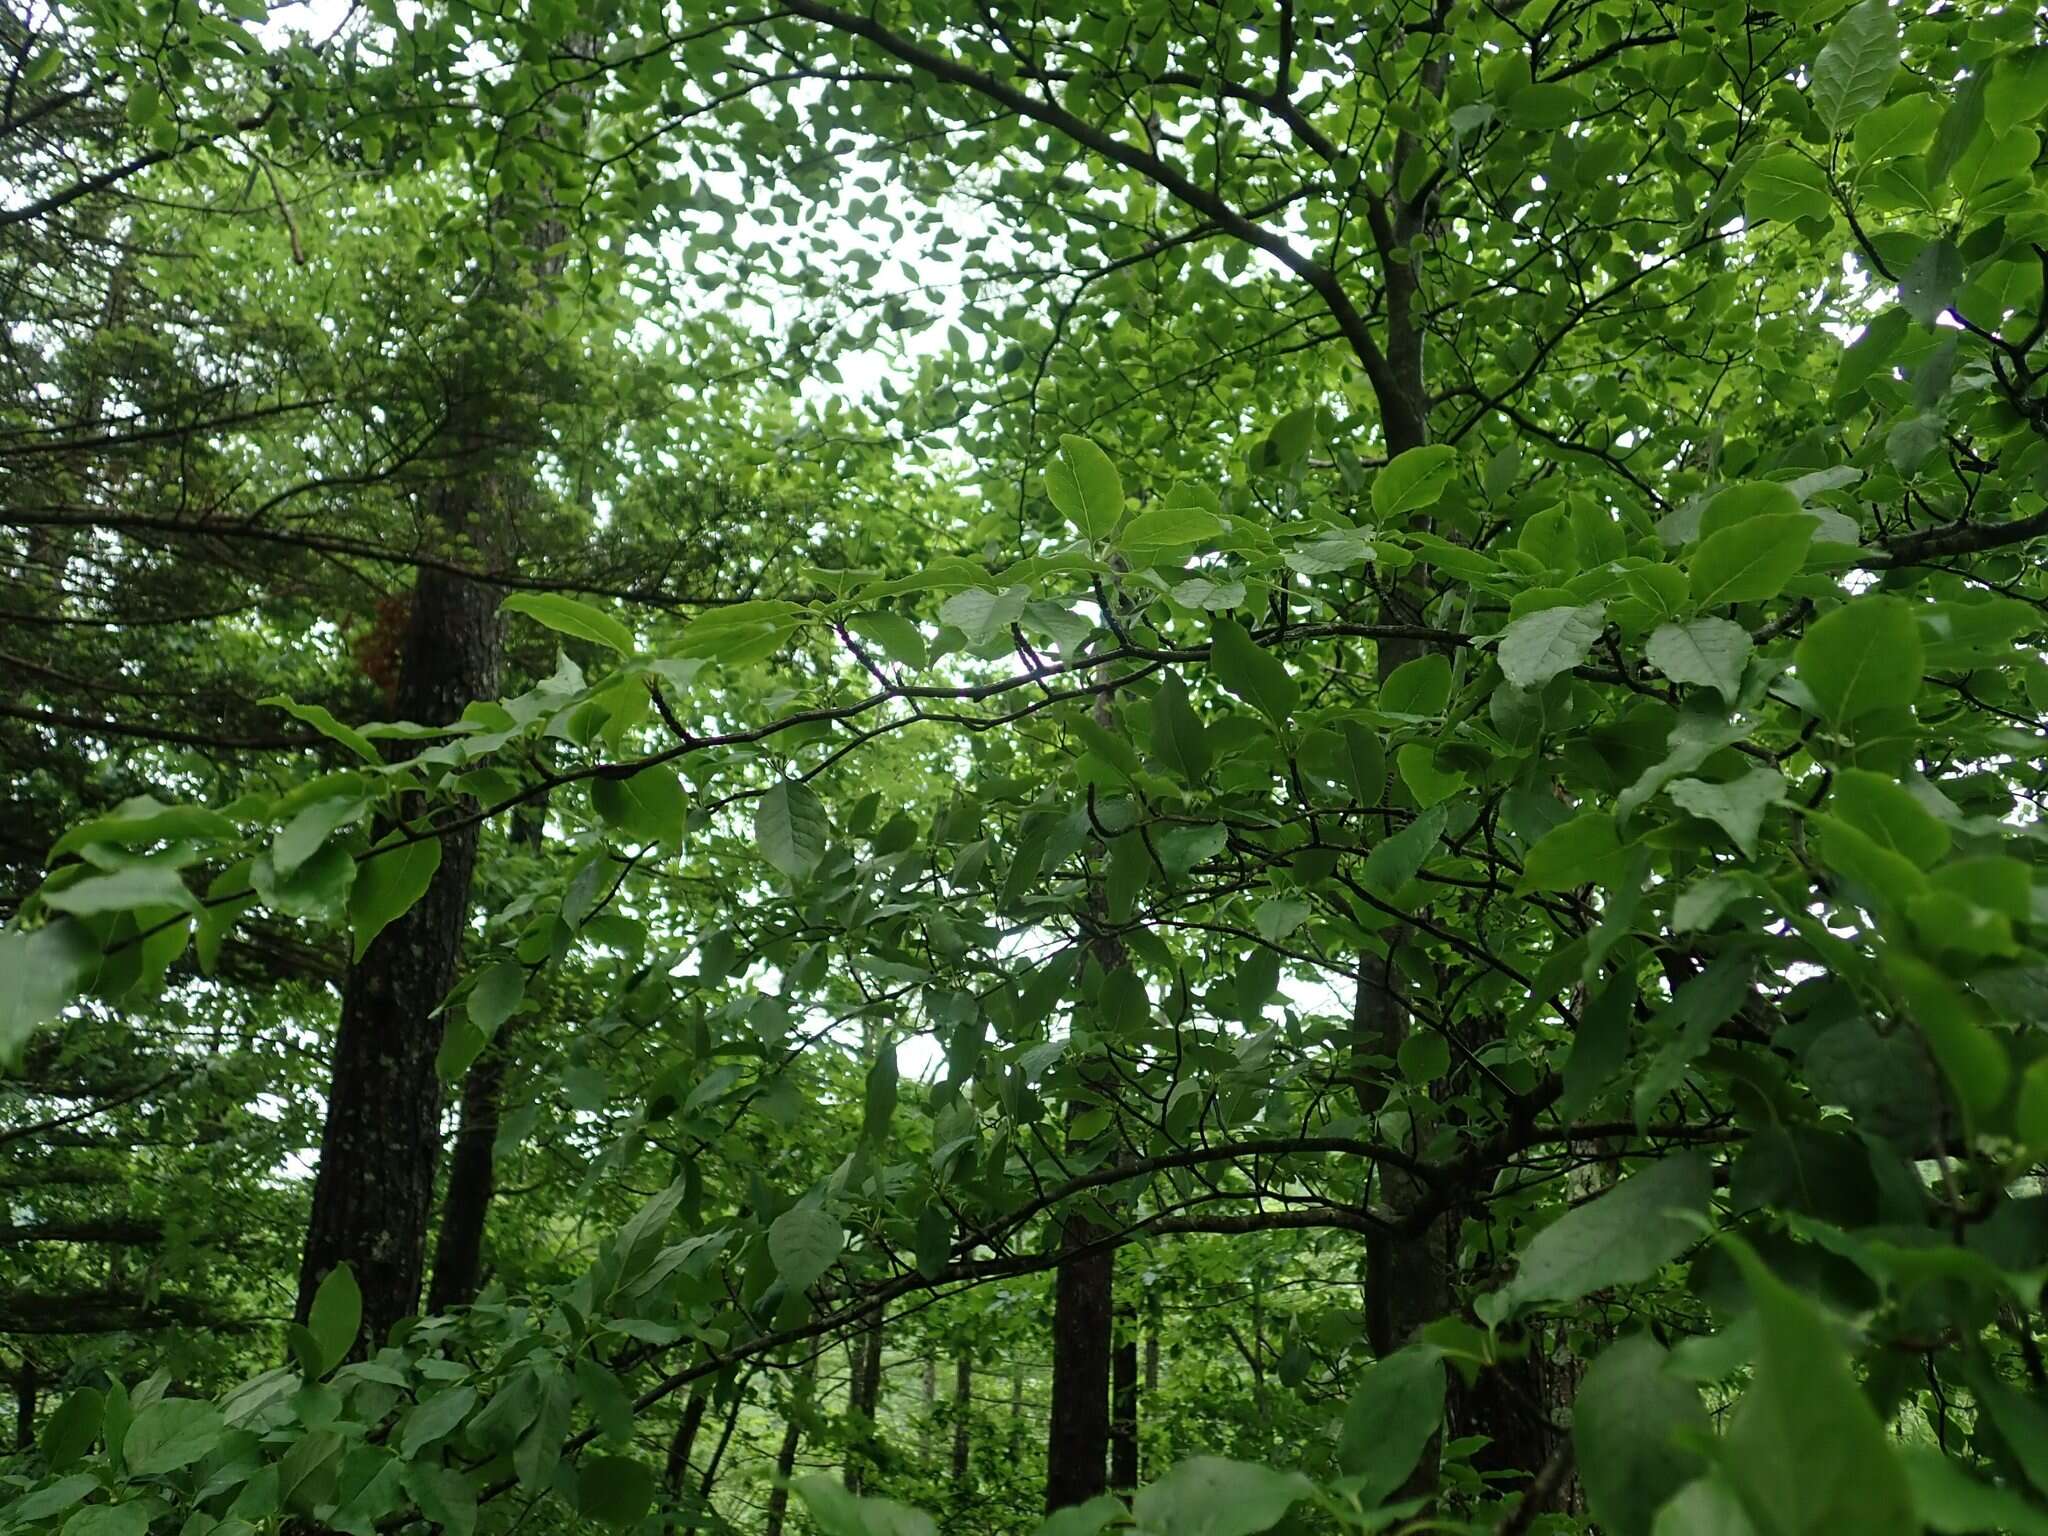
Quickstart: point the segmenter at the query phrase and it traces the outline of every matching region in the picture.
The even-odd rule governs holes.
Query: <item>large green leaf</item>
[[[1856,598],[1811,623],[1794,652],[1798,676],[1828,721],[1846,726],[1878,710],[1910,705],[1920,692],[1924,669],[1924,647],[1912,609],[1904,600],[1886,595]]]
[[[774,867],[792,879],[804,879],[821,863],[831,831],[826,809],[814,790],[800,780],[784,780],[769,789],[756,805],[755,840],[762,855]]]
[[[833,1265],[844,1245],[844,1229],[837,1219],[816,1206],[796,1206],[770,1224],[767,1246],[778,1275],[792,1293],[803,1293]]]
[[[355,879],[348,896],[348,914],[354,941],[354,956],[359,961],[382,930],[413,907],[424,896],[441,864],[442,843],[434,836],[407,843],[395,834],[358,863]]]
[[[1392,459],[1375,477],[1372,488],[1372,501],[1375,514],[1382,519],[1391,520],[1433,505],[1442,497],[1456,466],[1456,450],[1446,445],[1431,445],[1406,450]]]
[[[1865,114],[1882,104],[1900,61],[1897,18],[1885,0],[1865,0],[1833,21],[1813,69],[1808,89],[1816,112],[1828,129],[1838,133],[1848,131]]]
[[[1705,538],[1692,557],[1690,567],[1692,598],[1702,608],[1770,599],[1780,593],[1803,564],[1817,524],[1804,513],[1760,514]]]
[[[631,631],[617,619],[588,603],[557,593],[519,592],[505,599],[501,606],[504,611],[521,614],[534,619],[551,630],[602,645],[622,656],[630,656],[636,648]]]
[[[1284,726],[1299,702],[1299,686],[1279,658],[1256,643],[1242,626],[1226,618],[1215,626],[1210,666],[1223,687],[1271,718],[1276,724]]]
[[[1611,1536],[1649,1536],[1658,1510],[1706,1468],[1699,1447],[1711,1438],[1711,1424],[1697,1389],[1669,1373],[1667,1352],[1649,1336],[1635,1333],[1608,1346],[1582,1377],[1573,1404],[1573,1441],[1589,1510]]]
[[[160,1475],[176,1471],[208,1456],[219,1446],[225,1427],[220,1410],[211,1403],[189,1398],[165,1398],[138,1411],[123,1438],[124,1457],[129,1473],[139,1476]]]
[[[1045,470],[1045,489],[1054,506],[1090,540],[1107,540],[1121,518],[1124,504],[1124,490],[1118,470],[1105,452],[1090,439],[1070,433],[1061,438],[1061,449]]]
[[[1530,690],[1583,663],[1604,622],[1604,604],[1597,603],[1578,607],[1552,607],[1528,614],[1511,622],[1503,632],[1497,654],[1502,672],[1514,686]]]
[[[1695,1244],[1702,1234],[1696,1218],[1706,1212],[1712,1192],[1712,1170],[1708,1159],[1694,1151],[1671,1156],[1638,1172],[1594,1200],[1571,1211],[1538,1233],[1524,1248],[1516,1273],[1502,1294],[1514,1304],[1572,1301],[1594,1290],[1639,1283]]]
[[[1304,1476],[1213,1456],[1199,1456],[1176,1464],[1161,1479],[1139,1491],[1131,1507],[1140,1529],[1166,1536],[1253,1536],[1274,1528],[1293,1505],[1313,1492],[1313,1486]]]

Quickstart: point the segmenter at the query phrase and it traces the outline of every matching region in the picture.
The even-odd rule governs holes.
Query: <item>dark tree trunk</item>
[[[16,1382],[17,1422],[17,1449],[26,1451],[33,1443],[40,1381],[34,1362],[24,1357]]]
[[[877,1434],[876,1427],[881,1390],[884,1339],[882,1319],[879,1315],[857,1341],[855,1368],[849,1391],[849,1406],[853,1421],[849,1429],[854,1440],[849,1448],[845,1473],[846,1486],[857,1494],[864,1486],[872,1463]]]
[[[701,1391],[691,1395],[686,1402],[681,1419],[671,1440],[666,1460],[665,1481],[672,1497],[679,1496],[687,1480],[692,1452],[708,1403],[709,1391]]]
[[[965,1484],[970,1468],[973,1364],[971,1352],[964,1351],[957,1357],[954,1392],[954,1420],[951,1459],[951,1478],[956,1487]]]
[[[349,1263],[362,1293],[364,1332],[358,1349],[379,1347],[394,1324],[418,1311],[440,1136],[441,1093],[434,1065],[443,1029],[435,1012],[456,979],[466,931],[478,834],[472,825],[442,837],[440,864],[421,899],[379,933],[347,978],[296,1310],[303,1322],[321,1281],[338,1263]],[[496,692],[499,660],[498,596],[490,587],[449,573],[422,570],[416,586],[396,697],[400,717],[428,724],[450,723],[471,701]],[[470,519],[459,512],[450,520],[463,527]]]
[[[801,1436],[801,1423],[793,1410],[787,1421],[776,1458],[774,1481],[768,1500],[764,1536],[783,1536],[787,1513],[790,1481],[793,1473]]]
[[[1052,1384],[1048,1434],[1046,1509],[1052,1511],[1085,1502],[1107,1490],[1106,1469],[1110,1430],[1109,1400],[1115,1254],[1111,1247],[1070,1257],[1058,1268],[1052,1332]],[[1083,1216],[1071,1215],[1063,1225],[1067,1246],[1079,1248],[1098,1237],[1096,1226]]]
[[[453,1147],[435,1252],[428,1308],[437,1314],[473,1302],[481,1284],[483,1244],[495,1182],[495,1145],[500,1128],[503,1086],[508,1066],[507,1041],[503,1036],[492,1042],[464,1076],[459,1127]]]
[[[1135,1317],[1126,1309],[1123,1314],[1124,1332],[1116,1345],[1112,1365],[1112,1414],[1110,1430],[1110,1480],[1112,1488],[1123,1494],[1135,1489],[1139,1481],[1138,1428],[1139,1397],[1138,1348]]]

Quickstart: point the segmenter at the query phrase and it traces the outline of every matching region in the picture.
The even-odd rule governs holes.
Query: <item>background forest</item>
[[[742,1531],[777,1536],[1594,1530],[1626,1536],[2047,1532],[2048,876],[2042,819],[2048,628],[2048,38],[2023,6],[1812,0],[498,0],[0,0],[0,1362],[15,1404],[0,1531],[71,1536]]]

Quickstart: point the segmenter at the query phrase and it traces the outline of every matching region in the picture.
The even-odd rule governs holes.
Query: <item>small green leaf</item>
[[[162,1475],[186,1467],[213,1452],[226,1429],[219,1409],[209,1402],[188,1398],[165,1398],[142,1409],[135,1416],[122,1442],[128,1472],[136,1476]]]
[[[354,1346],[361,1328],[363,1312],[362,1294],[349,1265],[345,1262],[335,1266],[322,1280],[316,1291],[306,1326],[320,1352],[322,1375],[340,1364]]]
[[[1803,565],[1817,525],[1813,518],[1803,512],[1759,515],[1713,534],[1702,542],[1690,561],[1692,598],[1697,606],[1704,608],[1768,599],[1777,595]]]
[[[1557,676],[1581,664],[1604,626],[1604,603],[1597,603],[1576,607],[1553,607],[1526,614],[1510,623],[1502,633],[1497,654],[1502,673],[1512,685],[1524,689],[1539,688]]]
[[[1909,706],[1919,694],[1924,672],[1924,646],[1913,611],[1903,599],[1888,594],[1857,597],[1810,625],[1793,653],[1796,672],[1830,724],[1845,726],[1877,710]]]
[[[1210,660],[1218,681],[1228,691],[1261,711],[1283,728],[1299,700],[1299,687],[1282,661],[1258,645],[1240,623],[1225,618],[1216,624]]]
[[[1607,1536],[1650,1536],[1658,1509],[1707,1468],[1694,1444],[1710,1440],[1711,1422],[1697,1390],[1666,1371],[1669,1355],[1652,1337],[1637,1333],[1616,1342],[1603,1351],[1581,1379],[1573,1406],[1573,1441],[1589,1510]]]
[[[1361,1372],[1349,1395],[1337,1450],[1338,1466],[1346,1473],[1364,1478],[1361,1500],[1368,1507],[1400,1490],[1441,1425],[1446,1395],[1445,1368],[1437,1349],[1416,1343],[1369,1365]]]
[[[439,838],[430,837],[404,845],[391,840],[360,861],[348,901],[349,920],[354,937],[354,959],[360,960],[381,931],[415,905],[426,892],[441,864],[442,848]]]
[[[1918,1536],[1911,1491],[1887,1431],[1855,1377],[1829,1323],[1808,1301],[1771,1275],[1747,1245],[1730,1238],[1726,1244],[1746,1275],[1763,1331],[1756,1371],[1734,1414],[1721,1463],[1761,1528],[1778,1536],[1830,1536],[1853,1531],[1862,1536]]]
[[[1440,499],[1450,480],[1456,464],[1456,450],[1446,445],[1433,445],[1407,450],[1393,458],[1376,476],[1372,485],[1372,500],[1375,514],[1385,521],[1432,505]]]
[[[1642,1282],[1694,1245],[1702,1234],[1694,1218],[1707,1210],[1713,1190],[1711,1165],[1703,1155],[1690,1152],[1673,1155],[1635,1174],[1587,1204],[1574,1209],[1537,1234],[1525,1247],[1515,1276],[1504,1289],[1503,1297],[1516,1304],[1572,1301],[1593,1291]]]
[[[821,863],[832,828],[823,803],[807,783],[789,778],[770,788],[758,803],[755,820],[755,841],[764,859],[793,881],[805,878]]]
[[[1523,862],[1523,876],[1518,888],[1523,892],[1565,890],[1599,882],[1617,870],[1622,847],[1612,814],[1598,810],[1585,812],[1550,829],[1528,850]]]
[[[675,770],[657,763],[625,777],[600,776],[591,782],[592,805],[606,823],[639,842],[674,851],[682,845],[687,815],[687,798]]]
[[[1055,507],[1090,540],[1107,540],[1123,514],[1124,490],[1117,469],[1105,452],[1087,437],[1071,434],[1062,436],[1060,452],[1045,470],[1045,488]]]
[[[1440,652],[1433,652],[1404,663],[1393,671],[1380,686],[1377,707],[1384,712],[1429,717],[1440,715],[1448,704],[1452,682],[1450,660]]]
[[[279,708],[292,717],[312,727],[321,734],[347,747],[361,759],[372,764],[381,764],[382,758],[373,742],[359,732],[341,723],[326,708],[316,705],[301,705],[282,695],[272,695],[260,701],[263,706]]]
[[[635,644],[631,631],[617,619],[590,604],[556,593],[520,592],[508,597],[501,605],[502,611],[522,614],[559,633],[604,646],[622,656],[633,655]]]
[[[1805,156],[1794,151],[1781,151],[1764,156],[1751,166],[1743,183],[1745,216],[1750,222],[1777,219],[1827,218],[1833,205],[1821,168]]]
[[[1295,1503],[1310,1496],[1315,1489],[1305,1476],[1212,1456],[1199,1456],[1178,1463],[1159,1480],[1137,1492],[1132,1509],[1140,1528],[1183,1536],[1257,1536],[1277,1525]]]
[[[1828,129],[1840,134],[1882,103],[1901,59],[1897,20],[1886,0],[1866,0],[1835,20],[1812,70],[1809,94],[1817,115]]]
[[[610,1455],[585,1456],[577,1466],[577,1503],[580,1514],[606,1524],[624,1526],[636,1525],[651,1509],[657,1485],[653,1470],[634,1458]]]
[[[844,1233],[840,1222],[817,1206],[796,1206],[776,1219],[768,1229],[768,1250],[777,1273],[791,1294],[802,1295],[833,1265],[844,1246]]]
[[[1673,682],[1713,687],[1731,706],[1737,697],[1753,644],[1747,631],[1731,621],[1713,616],[1702,616],[1684,622],[1662,624],[1650,635],[1645,652],[1648,661]]]

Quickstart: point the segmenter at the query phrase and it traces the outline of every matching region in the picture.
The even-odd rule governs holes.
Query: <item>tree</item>
[[[544,210],[579,249],[556,306],[488,308],[574,382],[514,434],[551,517],[543,584],[507,584],[505,686],[463,711],[350,709],[340,657],[301,647],[290,719],[319,739],[187,770],[188,722],[109,771],[93,744],[16,747],[54,764],[15,864],[20,900],[0,943],[0,1037],[29,1072],[134,1038],[176,1009],[214,1018],[231,935],[266,957],[356,951],[422,916],[421,849],[474,847],[485,893],[437,993],[451,1079],[515,1016],[519,1101],[497,1112],[496,1272],[460,1311],[403,1323],[411,1299],[338,1269],[303,1305],[291,1365],[106,1279],[92,1244],[42,1243],[41,1293],[187,1350],[178,1381],[44,1352],[14,1525],[305,1519],[336,1529],[756,1518],[738,1457],[792,1488],[819,1530],[1036,1529],[1234,1530],[1383,1528],[1405,1520],[1775,1532],[2031,1529],[2043,1525],[2038,874],[2048,445],[2044,42],[2037,18],[1999,10],[1406,6],[991,10],[936,0],[874,11],[796,0],[770,11],[605,6],[599,16],[369,8],[277,67],[179,73],[178,110],[150,106],[141,34],[112,29],[124,125],[63,166],[64,208],[198,242],[190,189],[232,183],[231,125],[258,115],[278,181],[267,248],[385,276],[376,315],[436,314],[459,274],[505,272]],[[31,481],[5,487],[22,615],[85,599],[155,635],[181,573],[227,585],[218,543],[160,560],[98,452],[64,457],[96,510],[60,556]],[[138,350],[116,392],[85,340],[12,391],[24,434],[47,398],[130,399],[158,483],[222,494],[250,426],[168,408],[251,347]],[[278,378],[315,357],[345,386],[324,433],[265,426],[271,473],[434,413],[357,309],[316,290],[271,353]],[[914,1423],[876,1380],[884,1320],[900,1357],[971,1350],[1047,1411],[1045,1465],[1019,1436],[965,1436],[967,1475],[892,1448]],[[732,602],[600,579],[609,518],[659,533],[668,489],[711,464],[751,498],[716,529]],[[291,557],[397,543],[470,583],[491,563],[389,535],[430,466],[411,461],[373,506],[306,518]],[[1158,1304],[1167,1362],[1135,1413],[1137,1358],[1110,1365],[1116,1288]],[[267,597],[179,673],[236,693],[266,652]],[[10,1191],[91,1169],[51,1155],[65,1110],[23,1095]],[[258,270],[237,248],[219,278],[141,264],[132,303],[176,314]],[[800,1420],[810,1369],[854,1342],[855,1435]],[[37,657],[52,686],[106,678],[123,641],[60,624]],[[111,1234],[105,1187],[50,1183],[24,1219]],[[422,1241],[438,1129],[414,1112],[406,1220]],[[120,557],[145,579],[37,593],[38,570]],[[266,1026],[325,1042],[334,1014],[270,986]],[[433,252],[399,193],[416,188],[477,246]],[[32,151],[17,225],[47,217],[49,152]],[[1156,1472],[1130,1501],[1094,1497],[1117,1420],[1117,1475]],[[306,237],[315,206],[352,225],[346,256]],[[106,329],[105,293],[60,311],[81,337]],[[311,196],[313,164],[350,167],[352,196]],[[150,1116],[223,1102],[165,1087]],[[24,702],[38,731],[88,710]]]

